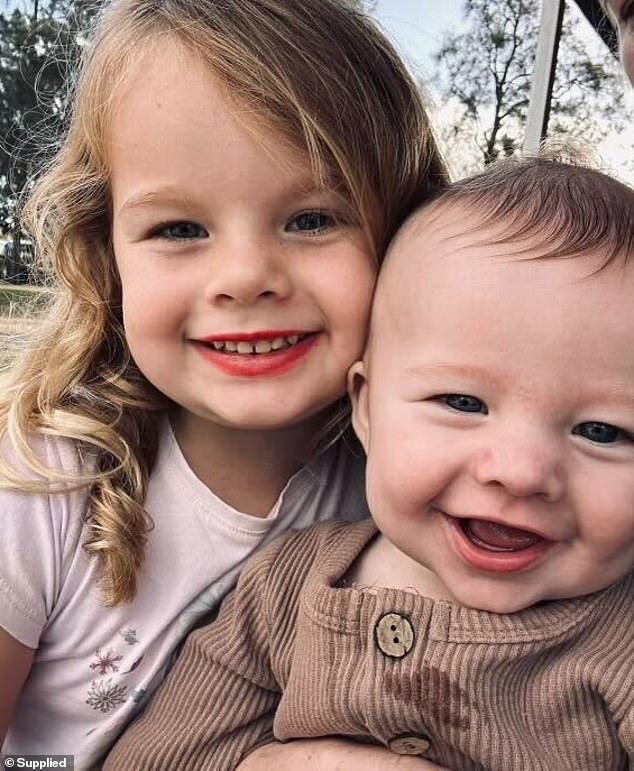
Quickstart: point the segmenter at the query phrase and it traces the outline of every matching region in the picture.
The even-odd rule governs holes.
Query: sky
[[[434,68],[433,53],[439,46],[444,31],[458,31],[463,23],[464,0],[378,0],[373,15],[398,49],[416,75],[421,76],[438,107],[437,122],[450,121],[451,111],[442,105],[440,96],[436,94],[432,77]],[[629,183],[634,185],[634,131],[625,134],[608,136],[598,149],[605,166]],[[571,9],[581,17],[581,32],[587,40],[589,49],[601,45],[595,32],[580,13],[574,3],[570,2]],[[634,94],[623,77],[623,88],[628,96],[627,109],[634,119]]]
[[[434,49],[438,47],[443,31],[458,27],[462,18],[463,0],[378,0],[375,10],[373,14],[407,59],[411,67],[425,78],[430,75],[431,57]]]

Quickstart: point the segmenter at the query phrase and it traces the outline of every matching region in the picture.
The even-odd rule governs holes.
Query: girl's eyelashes
[[[632,436],[618,427],[611,424],[598,421],[589,421],[577,425],[573,428],[572,433],[597,444],[610,445],[625,440],[632,440]]]
[[[286,231],[314,235],[322,233],[326,230],[334,227],[338,224],[337,220],[333,215],[326,211],[317,209],[302,212],[293,216],[286,225]]]
[[[149,234],[151,238],[161,238],[173,241],[192,241],[208,237],[207,231],[201,226],[194,222],[182,221],[175,222],[161,223],[152,229]]]
[[[337,218],[329,212],[317,209],[302,212],[293,216],[284,227],[287,232],[303,234],[311,236],[321,234],[328,230],[336,227],[339,223]],[[160,238],[173,241],[192,241],[206,238],[210,235],[207,230],[197,223],[188,221],[174,221],[161,223],[152,228],[149,234],[149,238]]]
[[[488,414],[488,407],[483,401],[476,397],[465,394],[443,394],[433,397],[434,400],[444,404],[451,409],[458,412],[471,413]]]

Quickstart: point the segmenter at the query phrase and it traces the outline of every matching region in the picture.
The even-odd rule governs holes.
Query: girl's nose
[[[289,296],[292,290],[290,267],[283,253],[283,247],[276,244],[258,242],[251,239],[217,241],[214,245],[206,288],[206,297],[209,303],[228,305],[250,305],[262,300],[281,300]]]
[[[552,440],[535,438],[501,442],[495,445],[491,444],[481,448],[474,454],[471,464],[471,474],[480,485],[500,485],[510,496],[523,497],[539,496],[551,501],[559,500],[564,490],[564,475],[560,453]]]

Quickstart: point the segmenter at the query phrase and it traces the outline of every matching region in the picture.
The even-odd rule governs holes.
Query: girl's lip
[[[290,372],[312,352],[321,339],[321,335],[314,332],[290,347],[261,354],[241,354],[215,350],[205,343],[213,341],[191,340],[192,344],[204,359],[212,364],[224,373],[235,377],[250,378],[279,376]],[[220,340],[249,341],[262,339],[262,333],[254,333],[249,340],[245,337],[215,337],[216,341]],[[275,336],[285,336],[292,333],[278,334],[276,331]]]
[[[556,542],[540,536],[536,543],[524,549],[516,551],[492,551],[479,547],[470,540],[463,529],[464,519],[452,516],[444,512],[441,512],[449,527],[450,540],[461,559],[471,567],[481,571],[497,573],[508,573],[519,572],[530,568],[540,561]]]
[[[310,334],[310,330],[290,329],[292,330],[266,330],[251,332],[229,332],[220,334],[216,334],[194,339],[193,342],[200,342],[207,343],[231,341],[236,342],[251,342],[296,336],[300,337],[305,335]]]

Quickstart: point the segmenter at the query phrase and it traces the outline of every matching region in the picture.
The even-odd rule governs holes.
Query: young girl
[[[0,406],[2,540],[0,544],[0,737],[5,753],[74,754],[77,769],[97,762],[161,679],[171,654],[193,624],[216,607],[251,552],[278,532],[335,515],[356,520],[366,514],[361,460],[338,435],[345,424],[345,371],[362,350],[370,298],[382,249],[404,216],[444,180],[444,172],[417,89],[389,44],[362,14],[335,0],[116,0],[101,15],[78,82],[70,127],[61,151],[37,186],[26,208],[27,222],[49,274],[54,301],[31,348],[17,361]]]

